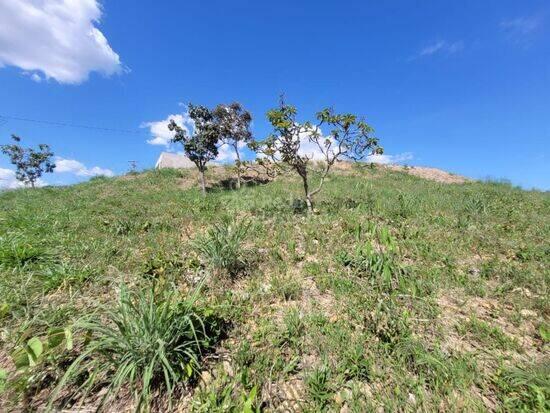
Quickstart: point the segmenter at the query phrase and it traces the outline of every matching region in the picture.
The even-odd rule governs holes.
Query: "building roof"
[[[192,168],[196,165],[186,156],[182,154],[171,153],[167,152],[162,152],[154,168],[160,169],[167,168],[183,169]]]

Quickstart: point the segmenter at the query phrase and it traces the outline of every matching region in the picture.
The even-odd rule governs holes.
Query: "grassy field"
[[[235,191],[216,184],[204,199],[189,172],[163,170],[115,178],[97,178],[76,186],[12,191],[0,194],[0,411],[35,411],[46,408],[103,407],[105,411],[133,410],[218,412],[289,411],[447,411],[550,411],[549,317],[550,197],[547,193],[520,190],[502,182],[444,184],[381,168],[355,167],[332,176],[317,198],[316,215],[306,215],[298,181],[289,177]]]

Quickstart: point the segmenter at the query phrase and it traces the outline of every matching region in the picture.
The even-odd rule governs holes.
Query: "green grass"
[[[175,300],[174,295],[163,290],[131,293],[123,286],[116,307],[105,312],[104,319],[91,318],[77,322],[77,327],[86,338],[81,354],[73,361],[58,384],[51,398],[51,404],[55,403],[60,390],[67,386],[71,380],[83,381],[76,392],[86,394],[95,387],[104,385],[107,390],[101,400],[100,407],[104,405],[126,385],[135,396],[135,412],[147,411],[151,401],[153,390],[159,388],[165,392],[171,407],[171,394],[178,384],[194,377],[201,367],[201,359],[206,351],[210,349],[220,334],[220,323],[211,317],[210,311],[196,308],[199,289],[187,299]]]
[[[548,409],[548,288],[550,261],[550,195],[535,191],[524,191],[504,183],[480,182],[447,185],[380,168],[357,167],[332,175],[316,199],[317,214],[307,216],[303,207],[299,180],[286,176],[266,185],[248,186],[238,191],[214,187],[205,199],[197,188],[182,189],[181,180],[195,179],[190,171],[150,171],[125,177],[96,179],[78,186],[11,191],[0,194],[0,401],[1,411],[40,410],[51,400],[54,407],[98,404],[102,397],[115,407],[127,402],[144,410],[163,411],[170,405],[189,411],[239,411],[291,407],[299,411],[378,411],[544,411]],[[16,370],[9,356],[36,336],[44,341],[50,331],[62,328],[73,330],[73,349],[46,353],[34,366]],[[211,183],[229,173],[218,169],[209,171]],[[200,293],[191,299],[201,279],[205,281]]]

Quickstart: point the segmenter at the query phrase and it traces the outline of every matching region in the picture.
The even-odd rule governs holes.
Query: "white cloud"
[[[91,168],[87,168],[84,164],[76,160],[65,159],[61,158],[57,158],[55,162],[56,164],[55,173],[68,173],[83,177],[104,176],[110,177],[114,176],[114,172],[109,169],[103,168],[96,166]]]
[[[423,57],[425,57],[437,54],[454,54],[461,51],[464,47],[463,41],[449,42],[442,40],[440,40],[421,49],[420,52],[412,59]]]
[[[226,144],[223,144],[218,151],[218,156],[215,161],[215,162],[220,164],[229,163],[235,162],[237,158],[234,147]],[[238,144],[241,160],[243,160],[243,154],[241,150],[246,146],[246,142],[239,142]]]
[[[10,169],[0,168],[0,189],[14,189],[21,188],[25,187],[24,183],[17,180],[15,175],[15,171]],[[34,185],[38,187],[45,186],[46,184],[42,179],[38,179]]]
[[[321,130],[315,127],[306,128],[305,126],[300,126],[300,131],[293,138],[300,141],[300,146],[298,150],[298,155],[302,156],[306,156],[312,160],[325,160],[326,158],[325,154],[320,149],[316,142],[310,140],[310,138],[315,131],[322,136],[318,139],[322,143],[326,139],[324,138]],[[256,156],[261,158],[266,156],[260,153]],[[329,151],[333,151],[330,148]],[[299,126],[298,124],[295,126]]]
[[[139,127],[145,128],[149,128],[152,138],[146,141],[148,144],[165,146],[169,150],[171,146],[171,140],[174,136],[176,132],[168,130],[168,125],[172,119],[181,127],[190,133],[190,129],[192,129],[194,125],[193,121],[190,118],[187,113],[177,114],[170,115],[165,119],[160,121],[146,122]]]
[[[90,72],[95,71],[108,75],[112,75],[121,71],[121,63],[118,54],[113,51],[103,33],[95,26],[100,21],[102,10],[98,0],[1,0],[0,5],[0,66],[11,65],[21,68],[33,81],[39,81],[43,78],[52,78],[61,83],[77,84],[87,80]]]
[[[528,17],[520,17],[513,19],[508,20],[504,20],[500,23],[500,27],[504,30],[512,34],[517,35],[526,35],[536,30],[541,26],[542,20],[541,16],[530,16]]]
[[[402,154],[393,155],[379,154],[371,155],[366,158],[366,162],[372,163],[385,164],[392,164],[401,163],[413,159],[413,154],[409,152],[401,153]]]
[[[9,169],[0,168],[0,189],[13,189],[23,187],[24,185],[20,182],[16,180],[14,171]]]
[[[81,177],[106,176],[110,177],[114,176],[114,172],[109,169],[99,167],[98,165],[88,169],[84,164],[76,160],[66,159],[59,157],[57,157],[55,161],[56,167],[53,173],[66,173]],[[23,183],[17,180],[15,175],[15,171],[10,169],[0,168],[0,189],[16,189],[26,187]],[[42,179],[38,179],[35,184],[35,186],[39,187],[47,185],[47,182]]]

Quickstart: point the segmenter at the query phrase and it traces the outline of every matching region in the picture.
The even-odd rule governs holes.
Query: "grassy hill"
[[[111,388],[113,396],[105,399],[105,411],[143,409],[210,412],[227,411],[389,411],[542,411],[550,409],[549,319],[550,195],[497,183],[443,184],[385,168],[358,167],[340,171],[331,177],[317,198],[316,215],[305,214],[298,180],[288,177],[235,191],[216,184],[203,199],[190,172],[163,170],[116,178],[97,178],[76,186],[13,191],[0,194],[0,411],[40,410],[51,400],[54,406],[97,408]],[[152,378],[141,407],[136,405],[133,390],[143,396],[143,379]],[[228,171],[210,171],[213,184]],[[76,359],[73,374],[65,374]],[[148,370],[151,358],[160,361]]]

